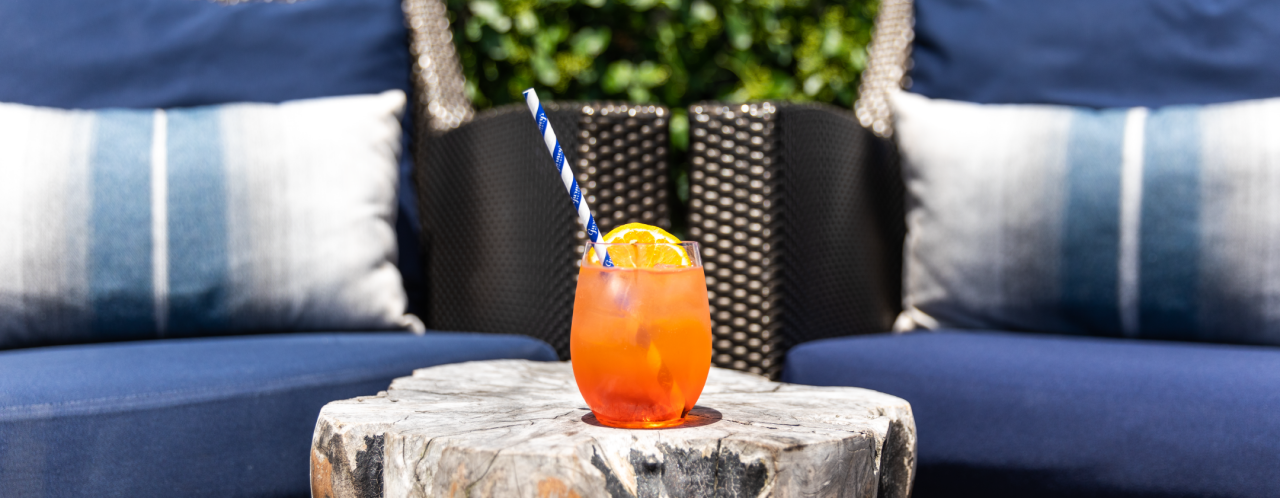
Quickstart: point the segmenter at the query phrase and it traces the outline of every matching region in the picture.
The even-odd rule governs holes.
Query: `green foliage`
[[[620,100],[663,104],[673,111],[671,126],[672,165],[677,221],[687,198],[684,153],[688,143],[688,123],[684,109],[696,102],[710,100],[735,102],[768,99],[826,102],[851,108],[867,57],[865,52],[879,0],[446,0],[470,98],[480,109],[524,100],[520,92],[532,86],[541,91],[543,100]]]
[[[858,77],[866,62],[865,49],[878,3],[874,0],[848,0],[829,2],[818,0],[447,0],[471,98],[481,108],[521,101],[521,91],[532,86],[549,90],[550,97],[559,100],[617,99],[665,104],[674,110],[702,100],[742,101],[763,99],[814,100],[850,107],[855,97]]]

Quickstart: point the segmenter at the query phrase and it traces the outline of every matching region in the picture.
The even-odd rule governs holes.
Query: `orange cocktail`
[[[700,397],[708,374],[712,353],[711,327],[704,272],[698,260],[696,243],[686,242],[677,245],[688,256],[686,264],[644,264],[646,253],[654,248],[643,244],[602,244],[620,267],[604,268],[593,253],[595,244],[590,244],[579,275],[572,323],[571,348],[573,370],[582,395],[598,420],[605,425],[633,428],[652,428],[678,425]]]

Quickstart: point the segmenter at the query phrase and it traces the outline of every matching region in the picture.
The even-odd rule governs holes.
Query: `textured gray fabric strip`
[[[98,114],[94,149],[91,161],[92,175],[92,209],[89,277],[94,329],[102,338],[131,339],[151,337],[155,322],[154,313],[152,267],[150,142],[153,120],[152,111],[130,110],[107,110]]]
[[[1121,329],[1118,276],[1120,244],[1121,190],[1123,139],[1126,115],[1123,110],[1099,111],[1080,109],[1073,114],[1067,149],[1067,198],[1064,216],[1062,244],[1062,307],[1068,318],[1082,332],[1117,332]]]
[[[1141,330],[1143,336],[1153,335],[1166,338],[1193,339],[1199,326],[1197,304],[1199,291],[1200,225],[1200,146],[1199,109],[1191,107],[1170,107],[1153,112],[1147,123],[1145,162],[1154,166],[1147,169],[1142,181],[1143,199],[1141,206],[1140,295]]]
[[[219,107],[170,110],[168,116],[169,140],[168,155],[169,193],[168,197],[169,271],[169,310],[171,327],[175,335],[194,335],[202,331],[230,329],[226,299],[228,264],[226,216],[226,176],[222,158],[222,138]]]

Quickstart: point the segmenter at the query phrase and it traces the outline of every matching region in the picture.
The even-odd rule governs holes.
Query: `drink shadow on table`
[[[647,429],[627,429],[617,428],[621,430],[668,430],[701,427],[711,425],[719,422],[722,418],[722,414],[717,410],[699,405],[695,405],[684,418],[684,422],[678,425],[667,427]],[[586,424],[599,427],[614,428],[600,423],[593,413],[591,413],[589,408],[583,407],[579,409],[589,412],[580,419]]]

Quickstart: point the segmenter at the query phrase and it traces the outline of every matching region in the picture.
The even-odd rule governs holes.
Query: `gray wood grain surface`
[[[864,389],[783,384],[747,373],[713,368],[703,394],[684,426],[654,430],[628,430],[602,426],[592,417],[576,387],[569,364],[504,360],[455,364],[415,370],[413,376],[396,379],[385,393],[326,404],[317,422],[311,455],[312,491],[316,497],[684,497],[908,497],[915,468],[916,432],[909,403],[899,398]]]

